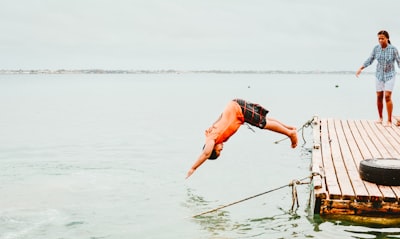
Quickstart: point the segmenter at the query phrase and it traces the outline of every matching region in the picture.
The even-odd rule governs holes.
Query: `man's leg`
[[[265,129],[282,134],[286,135],[287,136],[291,139],[291,147],[294,148],[297,146],[297,132],[295,127],[286,125],[275,119],[267,118],[267,122],[264,128]]]

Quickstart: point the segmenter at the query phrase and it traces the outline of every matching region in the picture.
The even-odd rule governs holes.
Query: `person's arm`
[[[210,156],[214,147],[215,143],[215,141],[210,139],[206,141],[206,142],[203,150],[196,161],[188,172],[186,178],[186,179],[192,175],[196,169],[204,163]]]
[[[364,66],[362,66],[357,70],[356,75],[356,77],[359,77],[360,74],[364,68]]]
[[[364,69],[370,65],[372,64],[372,63],[375,59],[375,52],[378,47],[377,45],[373,50],[370,56],[357,71],[356,73],[356,77],[360,77],[359,76],[363,69]]]
[[[396,61],[399,68],[400,68],[400,56],[398,51],[396,47],[394,50],[394,54],[395,60]]]

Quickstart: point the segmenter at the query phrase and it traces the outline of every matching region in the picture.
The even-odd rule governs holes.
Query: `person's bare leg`
[[[265,129],[282,134],[283,134],[289,137],[291,141],[291,147],[294,148],[297,146],[297,133],[296,128],[291,126],[287,126],[280,122],[274,119],[267,119],[267,123],[264,128]]]
[[[296,128],[292,126],[287,125],[273,118],[267,118],[267,121],[273,121],[279,124],[280,124],[290,130],[296,130]]]
[[[385,94],[386,107],[388,116],[388,118],[386,126],[391,126],[392,124],[392,119],[393,103],[391,97],[392,92],[390,91],[386,91]]]
[[[376,92],[377,98],[377,106],[379,117],[378,121],[375,122],[377,123],[382,123],[383,121],[383,117],[382,113],[383,109],[383,95],[384,97],[383,91],[379,91],[381,92]]]

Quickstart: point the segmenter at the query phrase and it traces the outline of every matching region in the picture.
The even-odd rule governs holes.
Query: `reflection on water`
[[[279,208],[281,213],[276,215],[257,218],[248,218],[241,220],[233,220],[229,212],[225,210],[220,210],[193,218],[194,222],[201,226],[202,230],[207,231],[213,236],[217,236],[224,235],[224,238],[231,238],[230,236],[237,238],[237,236],[244,238],[256,237],[262,235],[274,233],[280,234],[285,231],[290,230],[289,228],[297,228],[301,223],[298,222],[301,217],[297,212],[297,209],[295,210]],[[211,202],[204,199],[204,197],[194,194],[191,189],[187,189],[187,197],[186,206],[189,208],[196,208],[196,210],[209,211]]]
[[[11,239],[16,238],[26,238],[30,235],[36,231],[40,230],[48,225],[53,223],[63,217],[59,211],[52,209],[36,209],[32,210],[24,209],[20,209],[16,210],[5,210],[1,212],[0,217],[1,230],[0,233],[0,238],[7,238]]]
[[[345,238],[368,239],[381,239],[400,238],[400,228],[396,227],[387,227],[381,224],[380,225],[363,222],[360,221],[360,217],[348,217],[348,220],[344,220],[343,216],[339,219],[321,217],[318,215],[314,215],[313,220],[309,221],[314,225],[314,231],[323,234],[328,232],[326,231],[331,231],[335,230],[336,235],[331,235],[330,239],[331,238]]]
[[[222,210],[217,212],[195,217],[194,219],[203,229],[212,233],[212,235],[217,235],[223,231],[229,231],[235,229],[236,231],[239,227],[233,227],[229,217],[229,212]],[[191,189],[187,189],[187,207],[192,208],[199,208],[202,210],[208,210],[204,209],[210,204],[210,201],[205,200],[204,197],[194,194]]]
[[[344,231],[351,233],[355,239],[368,239],[372,238],[377,239],[385,239],[396,238],[400,238],[400,229],[381,229],[373,230],[369,229],[365,230],[365,228],[360,228],[360,231],[354,230],[347,230],[347,229]]]

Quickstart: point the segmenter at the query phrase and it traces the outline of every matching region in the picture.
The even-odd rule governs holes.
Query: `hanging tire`
[[[400,159],[394,158],[375,158],[373,159],[366,159],[360,162],[359,173],[361,178],[364,180],[381,185],[394,186],[400,186]]]

